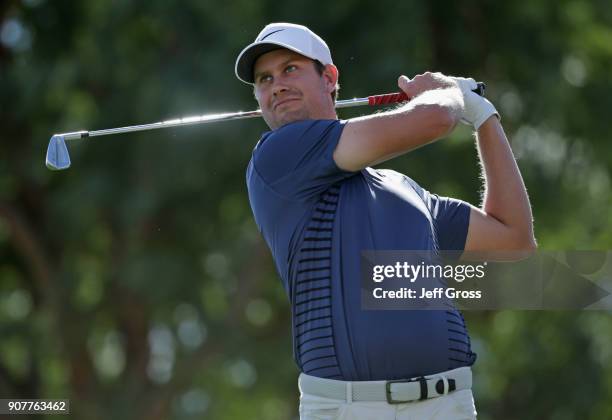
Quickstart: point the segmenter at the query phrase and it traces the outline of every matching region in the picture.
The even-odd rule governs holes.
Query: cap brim
[[[235,67],[235,72],[238,79],[248,84],[254,84],[254,66],[256,61],[261,55],[274,50],[283,48],[291,50],[307,57],[303,52],[298,50],[291,46],[282,43],[266,42],[264,43],[254,43],[246,47],[240,54],[237,59]]]

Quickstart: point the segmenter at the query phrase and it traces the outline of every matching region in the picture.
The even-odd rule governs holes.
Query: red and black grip
[[[393,93],[385,94],[369,96],[368,99],[368,104],[371,106],[376,106],[392,104],[397,103],[404,102],[409,100],[408,96],[403,92],[397,92]],[[472,91],[483,97],[485,92],[486,87],[483,82],[477,82],[477,88]]]

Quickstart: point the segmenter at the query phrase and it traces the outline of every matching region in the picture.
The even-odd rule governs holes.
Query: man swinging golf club
[[[525,187],[493,104],[471,91],[475,86],[473,79],[458,79],[430,72],[413,77],[399,76],[398,86],[412,101],[394,110],[342,121],[338,120],[334,106],[339,74],[325,41],[304,26],[285,23],[269,24],[238,56],[235,69],[238,79],[254,86],[254,93],[270,131],[265,133],[255,147],[247,172],[248,194],[255,220],[269,247],[292,306],[294,356],[300,370],[300,419],[463,419],[477,416],[471,390],[471,368],[476,359],[462,315],[456,310],[366,311],[361,309],[360,258],[362,250],[530,250],[535,248],[531,210]],[[460,119],[475,128],[485,182],[484,202],[480,209],[462,201],[432,194],[404,175],[394,171],[371,169],[375,165],[450,134]]]

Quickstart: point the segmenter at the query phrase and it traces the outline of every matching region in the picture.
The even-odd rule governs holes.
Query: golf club
[[[213,114],[181,118],[148,124],[92,131],[80,131],[56,134],[51,137],[46,154],[46,166],[51,170],[61,170],[69,168],[71,164],[70,158],[66,144],[66,140],[74,140],[100,136],[181,126],[259,117],[263,114],[259,110],[241,112]],[[336,108],[343,108],[366,105],[373,106],[387,105],[410,100],[404,93],[400,92],[337,101],[335,105]],[[473,91],[484,97],[485,83],[479,82]]]

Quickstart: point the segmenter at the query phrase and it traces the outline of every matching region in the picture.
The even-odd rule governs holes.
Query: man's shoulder
[[[340,125],[344,122],[339,120],[301,120],[286,124],[274,130],[264,132],[253,149],[251,161],[260,170],[264,167],[274,166],[279,167],[287,166],[292,167],[305,156],[311,156],[313,149],[330,147],[334,145],[333,139],[338,139],[341,133]]]

